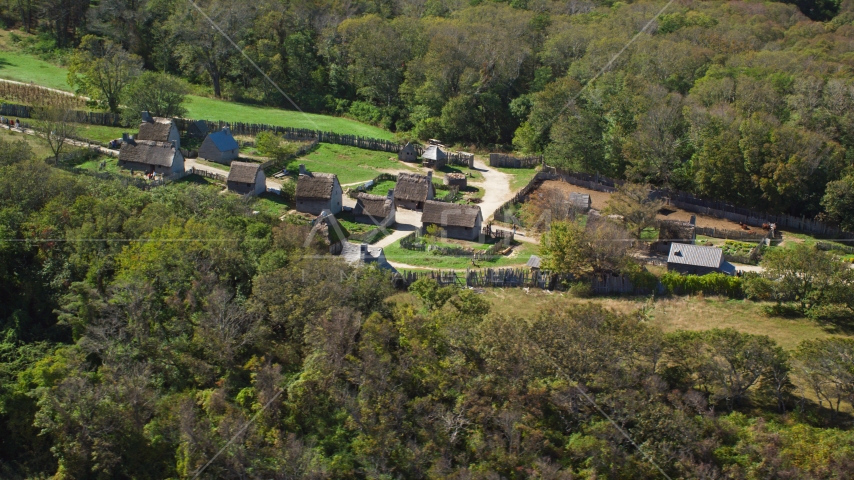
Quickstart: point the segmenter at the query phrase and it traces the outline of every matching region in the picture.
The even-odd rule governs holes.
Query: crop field
[[[307,154],[292,161],[294,163],[303,163],[309,171],[324,173],[333,173],[337,175],[339,182],[343,185],[365,182],[374,178],[381,173],[395,173],[412,169],[398,160],[396,155],[390,153],[361,149],[354,147],[322,143],[315,149]]]

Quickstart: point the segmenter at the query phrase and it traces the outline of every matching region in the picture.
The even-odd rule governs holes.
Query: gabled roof
[[[535,255],[531,255],[531,256],[526,264],[527,267],[534,268],[540,268],[541,263],[541,259],[540,257]]]
[[[159,142],[144,140],[136,140],[123,143],[120,149],[119,157],[119,161],[126,162],[131,162],[149,165],[171,167],[173,163],[176,151],[171,143]]]
[[[232,161],[227,179],[227,181],[255,184],[256,182],[257,174],[260,169],[261,165],[257,163],[242,162]]]
[[[589,194],[579,193],[575,192],[571,192],[569,198],[569,202],[573,205],[579,207],[585,208],[589,208],[591,204],[591,199]]]
[[[208,134],[205,140],[206,141],[210,140],[216,147],[219,152],[226,152],[240,148],[237,142],[231,134],[230,131],[224,130],[219,131]]]
[[[434,145],[430,145],[424,152],[422,156],[424,159],[433,160],[437,160],[446,158],[446,154],[438,146]]]
[[[464,205],[435,201],[429,200],[424,203],[422,218],[422,223],[436,224],[446,227],[461,227],[472,228],[476,226],[478,217],[482,219],[480,207],[476,205]]]
[[[153,117],[153,121],[150,122],[144,121],[140,124],[139,132],[135,138],[139,140],[148,140],[162,142],[169,142],[168,138],[173,124],[173,120],[169,118],[157,117]]]
[[[300,175],[297,184],[295,198],[316,199],[326,200],[331,199],[334,185],[338,182],[336,174],[327,173],[309,173],[304,175]]]
[[[374,195],[366,193],[359,193],[357,196],[357,202],[354,211],[354,215],[368,215],[378,220],[384,219],[390,214],[394,207],[392,198],[386,196]]]
[[[388,262],[383,252],[383,248],[366,246],[363,252],[362,245],[348,242],[343,242],[343,248],[341,254],[342,258],[349,263],[353,264],[370,263],[376,263],[378,267],[394,271],[395,270]]]
[[[429,190],[432,186],[431,179],[424,175],[420,175],[412,173],[408,173],[400,172],[394,190],[394,198],[400,200],[422,202],[427,200]]]
[[[722,249],[717,247],[701,246],[686,244],[672,243],[668,259],[668,263],[714,268],[720,268],[723,261],[723,256]]]

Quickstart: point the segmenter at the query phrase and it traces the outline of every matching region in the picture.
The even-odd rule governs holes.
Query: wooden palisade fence
[[[499,153],[491,153],[489,157],[489,164],[491,167],[510,168],[533,168],[543,163],[543,156],[530,156],[521,158]]]

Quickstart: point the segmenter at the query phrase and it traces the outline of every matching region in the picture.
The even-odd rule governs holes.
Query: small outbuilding
[[[381,247],[372,247],[364,243],[358,244],[347,242],[343,242],[343,247],[340,255],[344,260],[353,265],[360,265],[373,264],[380,268],[394,272],[397,272],[388,262]]]
[[[228,127],[224,127],[222,130],[208,134],[205,138],[198,150],[198,156],[203,159],[220,163],[227,164],[239,157],[239,145],[232,135]]]
[[[590,195],[576,192],[571,192],[569,197],[569,201],[572,208],[582,212],[586,212],[590,210],[592,206],[592,201]]]
[[[430,225],[436,225],[443,229],[447,238],[452,238],[473,241],[477,239],[481,232],[483,218],[480,207],[476,205],[464,205],[428,200],[424,205],[422,216],[422,228],[425,232]]]
[[[301,163],[295,194],[297,212],[319,215],[325,210],[329,210],[333,214],[339,213],[342,209],[342,198],[343,190],[335,174],[308,172]]]
[[[462,173],[449,173],[444,176],[444,185],[452,186],[456,186],[462,188],[466,188],[467,184],[467,176]]]
[[[353,212],[355,222],[387,227],[394,224],[395,220],[395,210],[394,199],[392,195],[386,196],[374,195],[366,193],[359,193],[357,196],[357,202]]]
[[[422,156],[423,162],[423,166],[435,169],[439,169],[445,166],[447,162],[447,154],[441,149],[439,145],[430,145],[424,152]]]
[[[671,243],[667,264],[668,270],[686,274],[701,275],[728,270],[721,248],[708,246],[701,246],[677,243]]]
[[[541,263],[542,261],[541,257],[535,255],[531,255],[526,265],[528,267],[533,271],[539,271],[541,268]]]
[[[260,164],[256,163],[240,162],[232,162],[227,179],[227,190],[242,194],[260,195],[266,191],[266,179],[265,174]]]
[[[184,172],[184,158],[179,149],[175,144],[129,138],[122,145],[119,152],[118,167],[148,173],[155,173],[165,175],[170,175]]]
[[[398,159],[402,161],[407,162],[418,163],[418,153],[414,145],[408,142],[398,153]]]
[[[140,124],[139,131],[135,138],[138,140],[152,141],[173,144],[180,150],[180,133],[174,120],[170,118],[156,117],[152,117],[149,112],[145,111],[141,113],[142,119],[142,123]]]
[[[393,195],[394,197],[395,206],[416,210],[423,209],[425,201],[432,200],[435,196],[435,188],[432,183],[432,172],[428,172],[426,176],[412,173],[406,173],[400,172],[398,176]]]

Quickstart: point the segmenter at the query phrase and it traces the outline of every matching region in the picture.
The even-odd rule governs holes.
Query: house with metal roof
[[[226,182],[228,190],[241,194],[246,194],[259,195],[266,191],[266,179],[265,174],[260,164],[256,163],[242,162],[232,162]]]
[[[721,272],[730,273],[730,269],[731,265],[725,262],[722,249],[717,247],[692,245],[690,244],[672,243],[670,249],[667,263],[668,271],[673,271],[685,274],[702,275],[714,272]]]
[[[139,127],[139,131],[135,138],[137,140],[152,141],[173,144],[180,149],[180,133],[174,120],[170,118],[158,117],[152,117],[148,111],[141,112],[142,122]]]
[[[117,166],[130,170],[167,175],[184,172],[184,158],[179,149],[174,144],[147,140],[139,140],[129,137],[120,148]]]
[[[206,160],[227,164],[239,157],[239,145],[232,135],[228,127],[224,127],[222,130],[208,134],[205,138],[198,150],[198,156]]]
[[[428,200],[424,205],[422,216],[422,228],[425,232],[430,225],[436,225],[443,229],[445,237],[473,241],[480,236],[483,217],[480,207],[476,205],[464,205]]]

